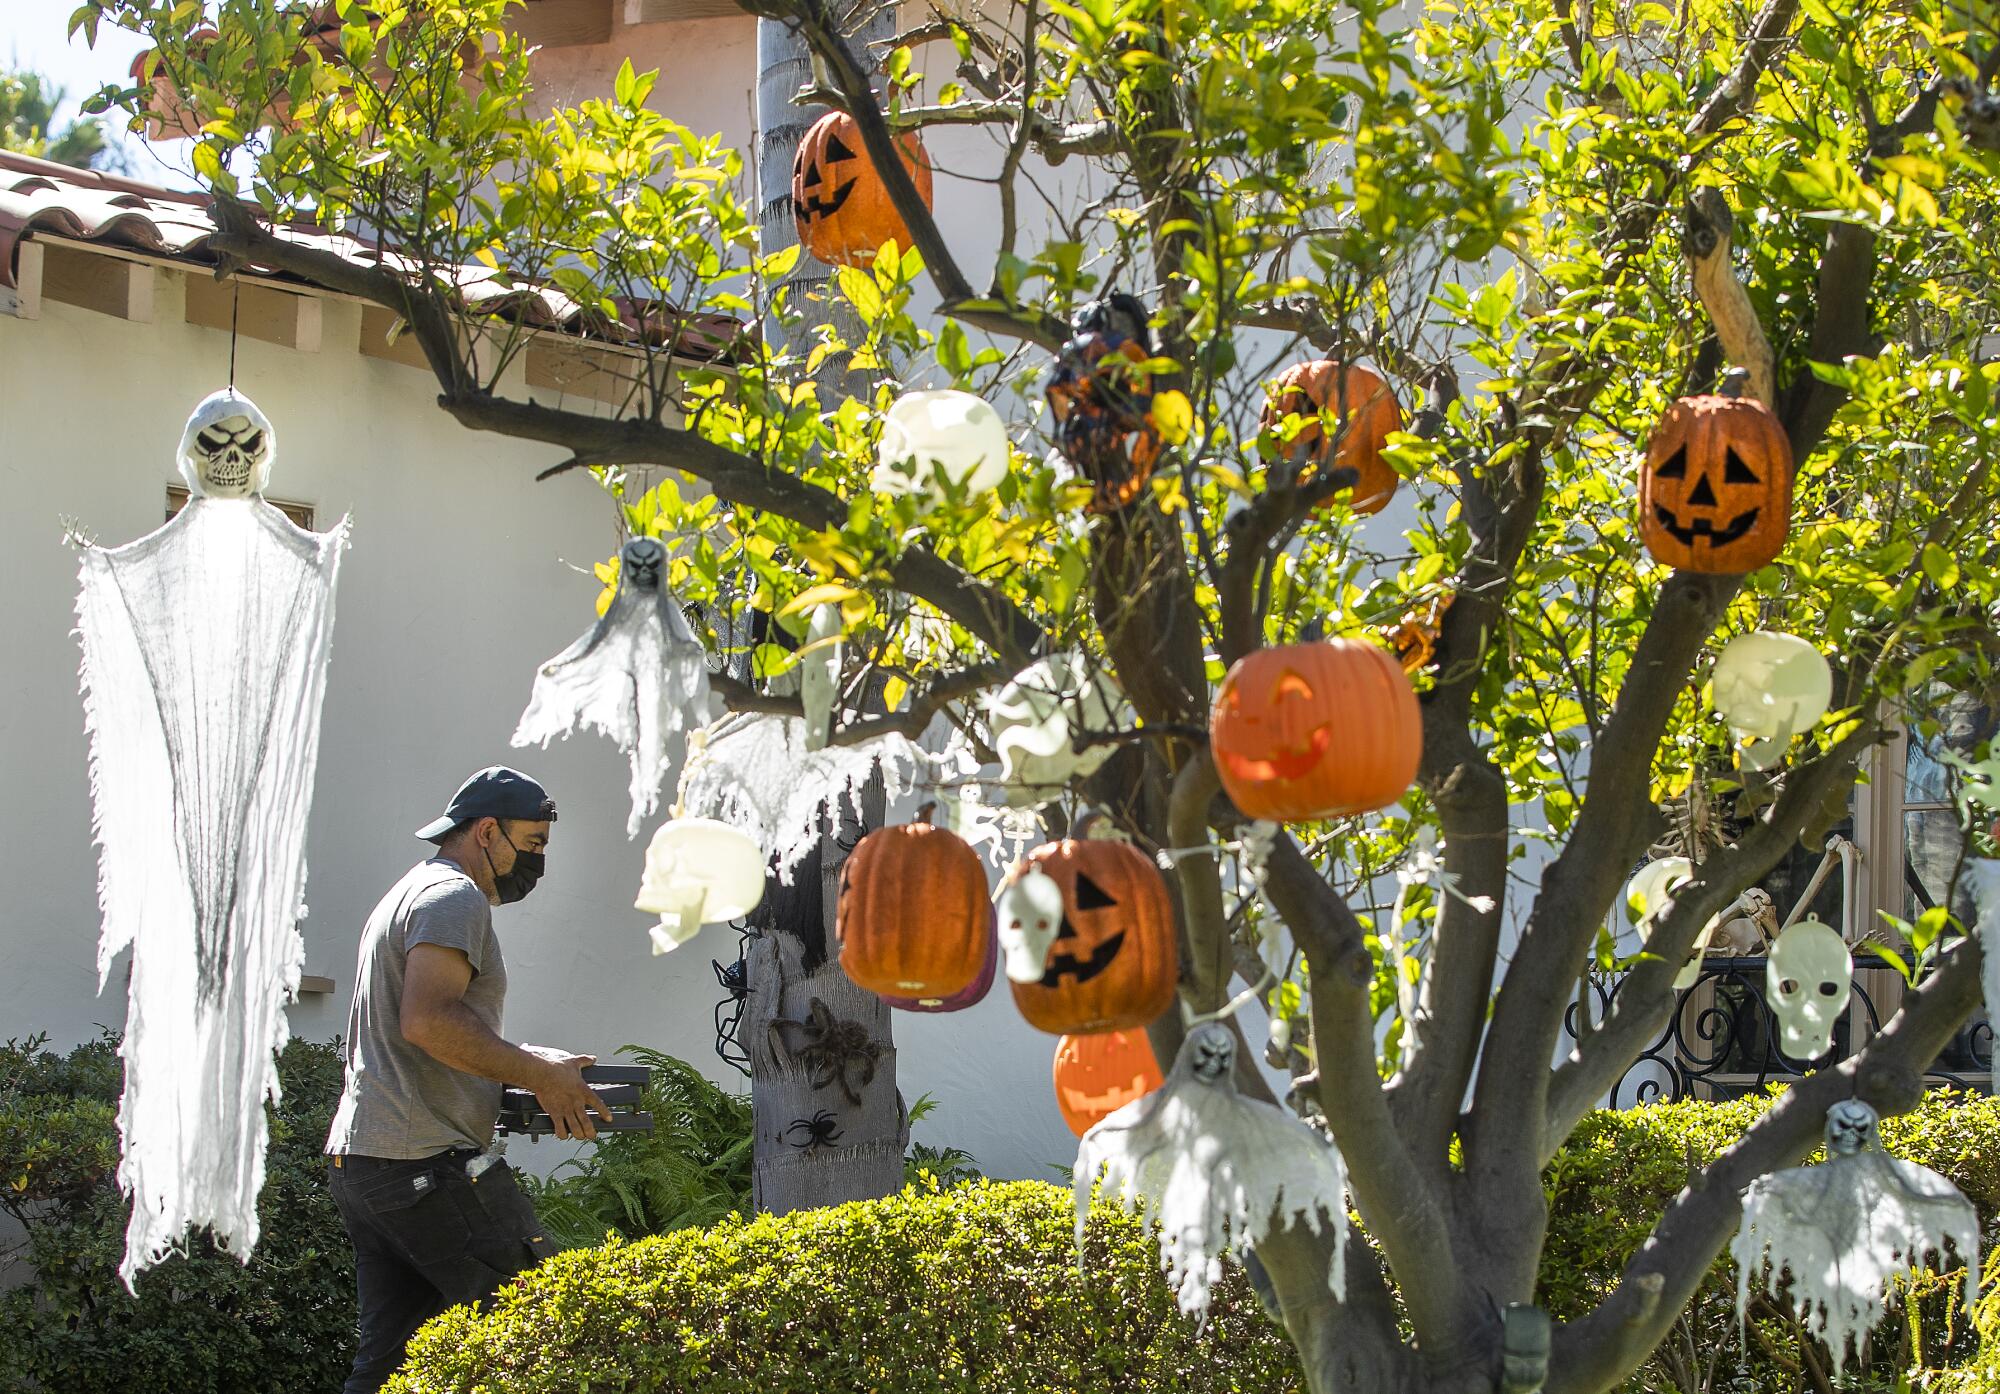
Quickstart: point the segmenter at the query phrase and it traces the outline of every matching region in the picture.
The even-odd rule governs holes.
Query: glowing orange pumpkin
[[[1400,479],[1384,458],[1388,434],[1403,429],[1403,417],[1392,391],[1378,375],[1364,368],[1324,359],[1294,365],[1279,376],[1263,414],[1261,429],[1272,444],[1295,459],[1303,458],[1316,465],[1325,465],[1331,452],[1333,468],[1355,470],[1358,478],[1349,495],[1354,512],[1373,515],[1387,505]],[[1287,444],[1277,432],[1290,418],[1304,418]],[[1330,441],[1321,417],[1330,415],[1335,421],[1335,439]]]
[[[1066,1123],[1078,1137],[1112,1113],[1161,1087],[1165,1079],[1144,1029],[1063,1036],[1058,1043],[1053,1062],[1053,1080],[1058,1106]]]
[[[1372,643],[1338,639],[1327,642],[1266,648],[1240,658],[1225,677],[1211,713],[1211,749],[1224,788],[1246,817],[1298,821],[1360,813],[1385,807],[1401,798],[1416,776],[1422,746],[1420,709],[1407,675],[1394,657]]]
[[[893,203],[886,184],[867,155],[858,124],[845,112],[833,111],[819,118],[802,137],[795,160],[791,187],[798,239],[814,257],[829,264],[862,267],[870,265],[882,244],[893,237],[904,250],[912,244],[908,227]],[[913,130],[897,136],[898,151],[926,209],[933,205],[932,171],[921,141]]]

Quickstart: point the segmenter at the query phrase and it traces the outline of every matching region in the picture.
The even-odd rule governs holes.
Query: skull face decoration
[[[1649,943],[1654,926],[1674,907],[1673,892],[1692,877],[1693,865],[1687,858],[1674,856],[1659,858],[1641,867],[1628,883],[1625,894],[1626,904],[1643,939]],[[1677,974],[1673,984],[1676,991],[1686,991],[1698,981],[1703,957],[1718,925],[1719,917],[1710,919],[1698,936],[1691,953]]]
[[[1781,760],[1792,737],[1810,729],[1826,712],[1832,699],[1832,675],[1828,663],[1815,646],[1800,637],[1769,631],[1757,631],[1732,639],[1718,656],[1713,674],[1714,707],[1739,735],[1753,738],[1743,754],[1743,764],[1752,771],[1765,769]]]
[[[1838,932],[1818,919],[1805,919],[1784,930],[1773,945],[1767,963],[1766,999],[1778,1022],[1782,1053],[1796,1060],[1809,1061],[1825,1055],[1831,1047],[1834,1027],[1850,1002],[1853,967],[1851,953]]]
[[[275,453],[275,434],[268,418],[250,400],[228,387],[203,398],[186,423],[178,454],[179,468],[192,495],[223,499],[261,496],[266,487]]]
[[[1048,953],[1064,917],[1063,897],[1059,884],[1045,873],[1031,869],[1016,880],[1004,886],[996,899],[998,937],[1007,976],[1014,982],[1037,983],[1043,978]]]
[[[1839,1101],[1829,1109],[1825,1124],[1826,1150],[1830,1156],[1851,1156],[1861,1152],[1880,1149],[1879,1116],[1871,1106],[1857,1099]]]
[[[755,840],[733,826],[708,818],[675,818],[662,825],[653,836],[647,852],[642,886],[634,908],[662,917],[649,933],[655,955],[669,953],[694,935],[704,924],[739,918],[760,904],[765,890],[765,855]]]

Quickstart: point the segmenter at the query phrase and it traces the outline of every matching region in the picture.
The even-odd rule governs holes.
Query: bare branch
[[[907,106],[884,115],[890,130],[897,132],[955,126],[1025,126],[1029,145],[1053,166],[1072,156],[1108,155],[1118,147],[1119,129],[1110,119],[1059,123],[1025,108],[1023,101],[1011,98],[928,106]],[[846,97],[839,89],[817,85],[803,88],[794,100],[801,103],[847,110]]]
[[[1694,145],[1714,136],[1750,108],[1760,78],[1782,52],[1789,31],[1799,9],[1799,0],[1769,0],[1753,20],[1749,32],[1744,36],[1736,67],[1711,95],[1684,130],[1685,140]]]
[[[1704,185],[1688,199],[1681,248],[1691,264],[1696,291],[1715,326],[1718,339],[1727,358],[1749,371],[1751,395],[1767,406],[1775,405],[1774,354],[1744,287],[1736,275],[1730,260],[1733,219],[1727,200],[1719,189]]]

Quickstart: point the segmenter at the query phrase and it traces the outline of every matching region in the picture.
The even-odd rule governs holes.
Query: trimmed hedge
[[[1263,1313],[1240,1270],[1219,1284],[1205,1333],[1177,1312],[1159,1269],[1157,1244],[1144,1223],[1101,1207],[1090,1218],[1082,1274],[1073,1247],[1074,1219],[1067,1191],[1040,1182],[979,1182],[779,1217],[735,1218],[715,1227],[559,1255],[516,1283],[484,1318],[457,1308],[423,1328],[387,1394],[689,1391],[701,1394],[822,1394],[826,1391],[979,1391],[983,1394],[1126,1394],[1138,1392],[1289,1394],[1304,1388],[1291,1345]]]

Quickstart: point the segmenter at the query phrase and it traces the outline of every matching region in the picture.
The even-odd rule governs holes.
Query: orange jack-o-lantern
[[[1751,397],[1701,395],[1679,399],[1666,411],[1650,442],[1639,480],[1639,533],[1650,555],[1671,567],[1703,573],[1741,574],[1769,564],[1782,549],[1789,529],[1793,468],[1788,437],[1770,409]]]
[[[1073,337],[1062,348],[1047,391],[1061,451],[1096,487],[1088,512],[1113,512],[1132,503],[1147,484],[1162,452],[1162,440],[1150,417],[1153,390],[1149,378],[1134,368],[1153,356],[1145,306],[1129,294],[1117,293],[1084,306],[1075,320]]]
[[[988,962],[995,936],[985,868],[975,850],[948,829],[918,823],[878,829],[864,837],[842,866],[836,916],[842,968],[856,984],[883,995],[943,1001],[971,987]]]
[[[1279,375],[1262,417],[1261,429],[1271,448],[1322,467],[1355,470],[1358,479],[1350,492],[1342,489],[1335,497],[1347,496],[1357,513],[1372,514],[1386,506],[1400,479],[1384,458],[1388,434],[1403,429],[1403,417],[1392,391],[1378,375],[1364,368],[1326,359],[1295,364]],[[1287,443],[1282,434],[1294,417],[1301,422]],[[1331,418],[1335,438],[1330,443],[1325,420]]]
[[[1038,982],[1009,981],[1018,1010],[1031,1025],[1051,1034],[1079,1034],[1144,1027],[1173,1003],[1178,977],[1178,950],[1173,906],[1164,879],[1152,861],[1126,841],[1106,839],[1069,840],[1045,845],[1030,852],[1010,881],[1033,869],[1052,877],[1062,894],[1063,918],[1044,961],[1044,974]]]
[[[818,119],[802,138],[794,163],[792,191],[798,239],[814,257],[831,265],[869,266],[881,245],[893,237],[906,250],[911,243],[909,229],[895,207],[885,183],[868,158],[857,123],[847,113],[835,111]],[[932,207],[932,175],[926,151],[914,130],[897,137],[898,150],[926,209]]]
[[[1211,749],[1223,786],[1242,813],[1251,818],[1296,821],[1353,814],[1383,808],[1401,798],[1416,776],[1422,746],[1420,709],[1407,675],[1394,657],[1374,644],[1349,639],[1260,649],[1237,661],[1225,677],[1211,714]]]
[[[1053,1062],[1053,1082],[1058,1105],[1066,1124],[1079,1137],[1112,1113],[1161,1087],[1165,1079],[1144,1029],[1063,1036],[1058,1043]]]

